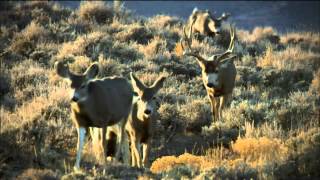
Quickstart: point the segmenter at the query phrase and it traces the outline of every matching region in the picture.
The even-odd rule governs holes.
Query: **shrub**
[[[95,21],[98,23],[106,23],[106,21],[109,22],[113,19],[114,13],[112,7],[111,7],[104,2],[102,1],[89,1],[91,2],[83,1],[85,2],[81,2],[79,7],[76,13],[77,13],[80,19],[84,21]]]
[[[277,163],[285,161],[287,159],[287,155],[288,149],[279,139],[271,139],[264,137],[262,137],[257,139],[255,138],[239,138],[236,142],[232,144],[232,150],[240,155],[240,157],[254,166],[261,165],[268,163]]]
[[[281,43],[282,43],[288,46],[293,45],[299,45],[303,48],[301,49],[309,50],[320,53],[319,45],[320,43],[319,37],[320,39],[320,35],[319,33],[307,32],[290,32],[292,33],[288,33],[282,36],[281,37]]]
[[[181,23],[180,19],[178,17],[165,15],[157,15],[148,19],[148,21],[146,25],[153,28],[158,28],[162,29],[167,27],[171,27],[173,26]]]
[[[251,34],[247,31],[238,31],[239,37],[240,40],[245,42],[254,43],[255,43],[262,40],[267,40],[272,43],[276,44],[279,43],[280,39],[276,32],[275,31],[272,27],[256,27],[252,30]]]
[[[126,29],[120,32],[115,35],[115,38],[121,42],[124,42],[135,41],[140,44],[147,44],[147,43],[153,36],[149,29],[137,23],[129,25],[128,25]]]
[[[309,88],[309,92],[312,93],[318,94],[319,97],[320,93],[320,68],[314,73],[314,77]]]
[[[160,115],[161,113],[160,120],[161,124],[163,125],[166,130],[170,131],[179,132],[183,132],[185,129],[185,122],[180,119],[176,108],[174,105],[166,103],[162,103],[158,111],[159,113]]]
[[[105,59],[102,54],[100,54],[99,59],[100,71],[99,73],[101,77],[110,76],[114,76],[116,75],[121,76],[121,75],[129,72],[129,71],[128,67],[123,64],[120,63],[120,62],[113,59],[107,58],[109,59]]]
[[[203,156],[197,156],[187,153],[185,153],[177,157],[173,156],[166,156],[156,159],[152,164],[150,170],[154,173],[166,172],[167,171],[172,169],[176,166],[181,165],[189,165],[195,168],[204,169],[210,168],[213,165]]]
[[[56,58],[59,59],[61,59],[72,56],[73,55],[86,55],[89,57],[95,56],[95,58],[101,49],[96,49],[98,43],[100,42],[101,38],[105,36],[104,32],[96,31],[86,35],[84,35],[77,37],[78,38],[74,41],[63,43],[61,48],[60,48]]]
[[[59,175],[56,173],[49,169],[35,169],[31,168],[26,170],[22,173],[22,174],[17,177],[18,180],[57,180],[59,179]]]
[[[1,98],[10,91],[10,78],[9,73],[5,66],[1,64],[0,67],[0,75],[1,73],[0,82],[0,98]]]
[[[202,129],[203,126],[208,126],[212,120],[211,113],[210,105],[207,101],[207,99],[195,99],[197,100],[192,100],[188,101],[184,104],[178,107],[179,116],[182,120],[186,122],[186,129],[187,131],[196,132],[200,133]]]
[[[12,68],[10,72],[11,74],[11,81],[12,79],[11,85],[16,89],[21,89],[25,87],[29,84],[29,85],[33,84],[44,83],[48,80],[46,76],[47,74],[46,70],[37,63],[34,63],[34,62],[30,60],[27,60]]]
[[[11,44],[8,49],[12,51],[15,53],[21,54],[26,56],[30,54],[35,48],[37,44],[38,43],[47,41],[49,37],[49,31],[45,29],[45,28],[34,21],[33,21],[20,33],[15,34],[15,35]]]
[[[121,43],[118,41],[116,41],[112,46],[112,48],[110,49],[108,54],[106,54],[106,57],[110,56],[112,58],[116,60],[118,60],[122,63],[127,63],[135,61],[140,58],[142,58],[142,54],[140,54],[134,47],[133,49],[129,43],[129,45],[125,43]]]
[[[300,91],[290,94],[289,98],[283,102],[282,106],[278,109],[277,114],[277,121],[281,126],[284,130],[296,129],[304,125],[305,125],[316,122],[318,117],[318,110],[316,102],[317,99],[315,95],[310,95],[309,96],[307,92],[298,92]]]
[[[320,177],[319,171],[317,170],[320,164],[320,159],[319,161],[320,153],[320,129],[316,126],[305,131],[301,131],[294,137],[289,138],[287,142],[288,145],[291,150],[292,155],[289,160],[294,162],[293,167],[289,167],[285,166],[278,169],[277,175],[281,177],[287,176],[293,176],[298,178],[309,177],[307,178],[314,177]],[[286,168],[290,168],[295,170],[295,172],[291,174],[284,174]]]
[[[272,47],[269,46],[264,56],[258,60],[257,65],[261,67],[271,66],[278,69],[294,70],[303,68],[304,69],[318,69],[320,66],[320,64],[318,60],[320,58],[320,54],[313,53],[310,51],[308,52],[304,51],[299,47],[288,47],[283,51],[279,51],[277,52],[273,51]]]
[[[163,173],[163,177],[161,178],[168,179],[172,179],[176,180],[185,179],[190,179],[197,175],[198,174],[197,170],[187,165],[180,165],[176,166],[167,172],[165,173]]]
[[[194,179],[208,179],[212,178],[217,179],[258,179],[258,172],[257,170],[241,160],[240,160],[237,159],[231,162],[230,161],[230,165],[222,166],[217,167],[203,172],[198,176]]]
[[[147,45],[140,48],[140,51],[143,52],[144,56],[149,59],[154,57],[159,54],[163,54],[166,49],[166,40],[162,39],[158,36],[157,36],[153,38]]]
[[[7,4],[7,9],[1,13],[0,20],[1,24],[6,26],[17,25],[18,29],[22,29],[32,21],[37,21],[35,22],[39,23],[44,26],[47,25],[47,22],[57,22],[64,18],[64,17],[68,17],[71,11],[65,8],[61,8],[57,3],[45,1],[29,1],[27,2],[10,3],[6,3],[5,8]]]

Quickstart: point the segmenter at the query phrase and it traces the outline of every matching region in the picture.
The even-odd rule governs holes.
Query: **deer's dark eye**
[[[153,100],[156,100],[156,97],[152,97]]]
[[[85,87],[84,83],[83,85],[80,86],[80,89],[86,88]]]

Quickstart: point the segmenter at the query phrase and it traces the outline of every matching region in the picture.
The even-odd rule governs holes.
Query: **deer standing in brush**
[[[148,159],[150,148],[150,143],[153,132],[155,128],[156,119],[156,115],[157,109],[159,105],[157,101],[156,94],[163,85],[164,79],[166,78],[162,76],[159,78],[149,87],[145,85],[132,73],[130,73],[133,90],[139,95],[134,99],[132,110],[126,125],[126,129],[129,135],[131,144],[131,154],[132,166],[136,166],[141,167],[141,165],[148,168]],[[143,150],[143,155],[141,152],[141,143]]]
[[[230,56],[234,48],[234,38],[235,34],[233,26],[230,29],[230,34],[231,38],[230,42],[229,47],[224,53],[220,54],[215,54],[208,58],[203,57],[196,51],[191,48],[192,43],[191,34],[187,35],[184,27],[183,31],[184,35],[184,40],[186,40],[189,51],[188,53],[182,43],[181,44],[184,51],[184,55],[196,57],[198,63],[201,68],[202,72],[202,79],[208,95],[211,104],[211,108],[215,122],[216,121],[222,118],[222,110],[225,105],[231,98],[235,83],[236,73],[236,69],[234,64],[234,60],[236,56]],[[191,30],[195,22],[195,19],[191,24]]]
[[[194,9],[188,20],[187,27],[188,34],[200,34],[202,35],[214,37],[216,34],[220,34],[222,21],[227,20],[227,18],[231,15],[228,13],[223,13],[222,16],[217,18],[212,15],[209,10],[199,10],[195,7]]]
[[[80,167],[81,155],[83,148],[86,133],[89,127],[95,127],[102,128],[102,132],[101,145],[105,155],[106,138],[105,140],[106,127],[116,124],[120,124],[121,129],[118,135],[116,158],[119,159],[121,146],[124,141],[125,125],[128,116],[131,110],[133,94],[133,91],[130,83],[125,78],[119,77],[107,77],[100,79],[95,79],[95,78],[99,72],[99,67],[97,63],[93,63],[85,72],[84,74],[75,74],[69,71],[69,66],[60,62],[56,62],[55,65],[56,73],[63,78],[70,80],[71,84],[71,88],[73,91],[71,101],[71,113],[72,119],[77,128],[78,136],[76,161],[73,169],[78,170]]]

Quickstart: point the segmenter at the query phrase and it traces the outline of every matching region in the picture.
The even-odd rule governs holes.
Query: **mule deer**
[[[190,38],[186,36],[185,28],[183,29],[184,33],[184,37],[187,42],[187,45],[190,51],[191,52],[186,52],[185,47],[181,44],[184,51],[184,55],[196,57],[199,64],[202,70],[202,79],[211,103],[211,108],[215,122],[216,121],[222,118],[222,110],[225,105],[231,98],[232,93],[235,84],[236,70],[235,66],[233,62],[236,56],[230,56],[234,48],[234,38],[235,34],[233,26],[230,29],[230,34],[231,38],[230,42],[229,47],[224,53],[220,54],[216,54],[208,58],[202,57],[197,51],[193,50],[191,46],[192,42]],[[194,23],[194,21],[191,25],[191,29]]]
[[[121,124],[121,129],[118,140],[118,146],[121,146],[124,140],[125,125],[132,106],[133,91],[131,85],[125,78],[119,77],[107,77],[100,79],[95,79],[95,78],[99,71],[99,67],[97,63],[93,63],[85,72],[84,74],[75,74],[69,71],[69,67],[61,62],[56,62],[55,65],[56,72],[58,75],[71,81],[71,88],[73,91],[71,101],[72,119],[77,128],[78,136],[76,161],[74,167],[77,171],[80,167],[81,155],[84,144],[84,140],[86,132],[89,127],[95,127],[102,128],[102,132],[103,138],[101,138],[101,143],[105,155],[105,142],[106,127],[119,123]],[[119,159],[120,153],[120,149],[119,147],[116,153],[116,158]]]
[[[188,28],[188,34],[191,34],[200,33],[198,34],[214,37],[215,35],[220,33],[221,29],[221,25],[222,21],[226,20],[230,15],[229,13],[223,13],[222,16],[217,18],[212,15],[209,10],[199,10],[195,7],[194,9],[188,20],[187,26]]]
[[[157,104],[156,94],[163,85],[164,79],[166,78],[162,76],[155,81],[152,86],[147,86],[142,83],[133,73],[130,74],[131,78],[132,86],[134,90],[138,95],[134,100],[132,109],[128,121],[126,125],[126,129],[129,135],[131,144],[131,152],[132,166],[136,166],[141,167],[141,165],[148,168],[148,159],[150,148],[150,143],[153,131],[155,127],[156,115],[157,107],[159,107],[159,104]],[[142,142],[143,154],[141,154],[141,144]],[[142,161],[141,159],[141,155],[143,155]]]

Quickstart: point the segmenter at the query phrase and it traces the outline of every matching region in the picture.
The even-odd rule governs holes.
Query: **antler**
[[[189,31],[188,38],[185,30],[185,26],[183,27],[183,31],[184,35],[180,42],[182,48],[184,52],[183,51],[183,55],[196,57],[199,61],[206,61],[206,59],[201,56],[200,56],[198,51],[193,50],[191,46],[192,42],[191,35],[192,37],[192,29],[195,22],[195,19],[194,19],[191,24],[190,29],[189,27]],[[190,52],[186,52],[186,51],[182,42],[182,39],[187,42],[188,50],[189,48]]]
[[[184,25],[183,30],[184,35],[180,42],[182,48],[184,52],[183,53],[184,55],[196,57],[198,60],[203,62],[207,60],[201,56],[198,51],[192,49],[191,45],[192,43],[192,37],[191,39],[192,34],[192,30],[195,20],[193,20],[190,27],[189,31],[189,35],[187,36]],[[224,53],[220,54],[213,55],[213,60],[219,62],[224,59],[228,58],[228,56],[232,53],[234,48],[235,34],[235,29],[232,25],[230,28],[230,43],[228,48]],[[186,50],[182,42],[182,40],[186,41],[187,43],[188,48],[190,51],[191,52],[186,52]]]
[[[217,63],[218,62],[228,57],[228,55],[230,55],[233,51],[234,47],[235,31],[234,27],[231,26],[230,29],[230,34],[231,38],[229,46],[227,50],[223,53],[219,55],[216,55],[217,58],[216,59]]]

